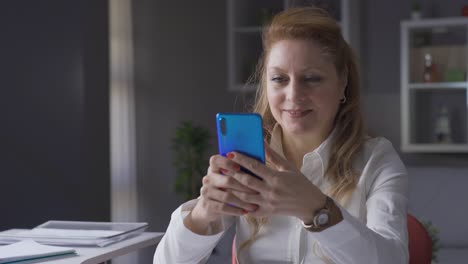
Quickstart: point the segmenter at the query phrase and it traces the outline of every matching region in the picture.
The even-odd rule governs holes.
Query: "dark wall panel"
[[[32,227],[48,219],[109,220],[109,143],[108,106],[107,1],[66,1],[56,0],[34,1],[15,1],[2,1],[0,11],[0,31],[2,35],[0,43],[0,204],[0,229],[19,227]]]

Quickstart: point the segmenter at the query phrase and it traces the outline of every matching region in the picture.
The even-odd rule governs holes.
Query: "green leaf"
[[[438,261],[437,253],[440,248],[439,241],[439,231],[437,227],[433,225],[431,221],[419,220],[426,230],[430,237],[432,241],[432,260],[437,263]]]
[[[186,199],[192,199],[199,195],[198,193],[201,186],[201,179],[205,173],[208,166],[208,160],[206,156],[206,152],[209,147],[209,143],[211,136],[208,130],[201,126],[197,126],[189,121],[185,121],[178,125],[171,141],[173,154],[173,159],[172,163],[176,170],[176,178],[174,190]],[[196,193],[192,193],[192,183],[196,183],[197,188]]]

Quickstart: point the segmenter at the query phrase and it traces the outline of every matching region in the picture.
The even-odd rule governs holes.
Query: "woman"
[[[261,84],[254,111],[262,115],[265,128],[267,166],[234,151],[223,157],[218,155],[212,156],[207,174],[204,178],[200,198],[184,204],[173,213],[167,232],[157,248],[153,263],[204,263],[222,235],[232,224],[236,224],[235,250],[239,263],[403,263],[408,262],[406,217],[407,201],[407,178],[405,168],[389,141],[382,138],[371,138],[365,135],[361,114],[359,92],[359,77],[351,49],[343,39],[338,25],[325,11],[315,8],[293,8],[278,14],[264,31],[263,42],[265,52],[260,64]],[[258,179],[240,171],[240,166],[245,167],[263,179]]]

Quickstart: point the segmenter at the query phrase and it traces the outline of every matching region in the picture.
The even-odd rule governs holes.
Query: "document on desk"
[[[119,231],[103,230],[83,230],[67,229],[45,228],[33,228],[35,229],[27,230],[20,231],[16,234],[20,236],[39,237],[49,237],[60,238],[58,237],[67,238],[74,238],[91,239],[106,238],[114,236],[124,232]]]
[[[0,244],[8,244],[28,239],[32,239],[42,244],[52,245],[75,246],[96,246],[103,247],[108,245],[140,234],[144,232],[148,225],[147,223],[124,223],[102,222],[59,221],[49,221],[32,229],[11,229],[0,232]]]
[[[25,240],[10,245],[4,246],[0,246],[0,264],[15,263],[21,261],[33,260],[37,260],[41,259],[46,260],[50,258],[54,258],[76,255],[76,251],[72,248],[52,246],[48,246],[40,244],[32,240]]]

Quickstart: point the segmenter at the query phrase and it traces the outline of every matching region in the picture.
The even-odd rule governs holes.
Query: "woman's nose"
[[[303,88],[301,85],[301,83],[296,80],[291,80],[287,88],[287,100],[288,100],[292,102],[298,102],[304,100]]]

